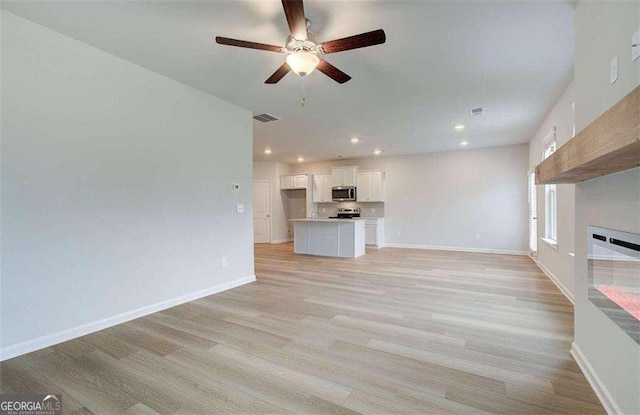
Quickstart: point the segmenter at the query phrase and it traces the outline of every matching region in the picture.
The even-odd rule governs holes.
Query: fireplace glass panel
[[[640,345],[640,235],[589,226],[588,231],[588,299]]]

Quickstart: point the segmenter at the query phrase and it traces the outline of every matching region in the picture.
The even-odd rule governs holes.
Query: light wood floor
[[[62,393],[65,413],[126,413],[130,414],[175,413],[323,413],[518,414],[605,414],[603,409],[569,352],[573,329],[573,307],[527,257],[393,249],[371,250],[356,261],[292,255],[292,244],[255,246],[257,282],[158,313],[0,364],[1,390],[5,393]]]

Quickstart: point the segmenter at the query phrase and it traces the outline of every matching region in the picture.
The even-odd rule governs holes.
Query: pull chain
[[[304,107],[306,102],[306,92],[305,88],[304,77],[301,78],[302,82],[302,92],[301,107]]]

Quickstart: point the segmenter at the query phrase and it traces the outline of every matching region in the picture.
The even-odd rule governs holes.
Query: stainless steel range
[[[337,216],[331,217],[329,218],[338,219],[349,219],[356,218],[360,217],[360,208],[338,208],[337,212]]]

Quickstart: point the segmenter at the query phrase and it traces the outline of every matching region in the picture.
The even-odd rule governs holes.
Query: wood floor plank
[[[573,306],[528,257],[518,256],[388,248],[367,251],[367,255],[354,260],[293,255],[292,244],[255,245],[256,282],[156,313],[108,329],[0,363],[0,390],[4,393],[62,393],[66,413],[89,414],[252,414],[384,414],[574,414],[597,415],[606,413],[568,351],[573,337]]]
[[[145,351],[141,351],[120,361],[142,375],[151,378],[158,379],[174,390],[171,395],[182,395],[187,402],[181,405],[181,411],[186,411],[209,412],[213,410],[222,411],[226,413],[237,413],[249,411],[258,399],[220,381],[212,374],[204,374],[172,362],[162,357]]]
[[[3,363],[0,368],[0,384],[2,389],[2,393],[9,394],[39,394],[43,393],[52,394],[63,394],[62,404],[64,413],[69,413],[79,410],[84,407],[60,385],[50,381],[24,361],[19,359],[13,359]]]

